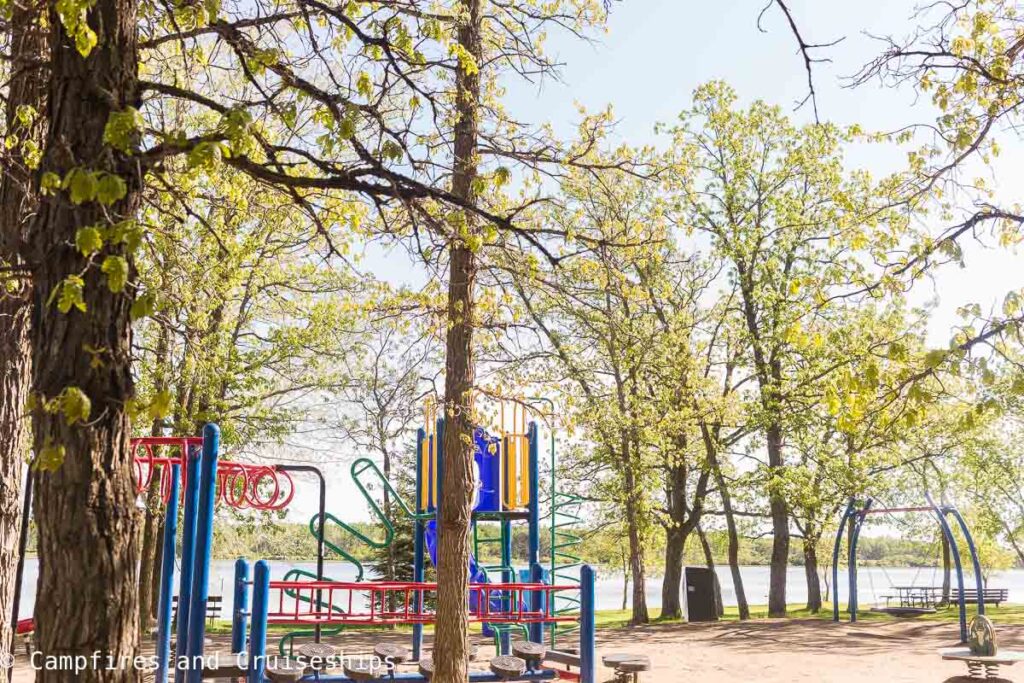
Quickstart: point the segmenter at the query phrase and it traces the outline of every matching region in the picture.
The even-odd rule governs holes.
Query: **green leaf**
[[[127,283],[129,271],[127,260],[123,256],[111,255],[105,258],[100,269],[107,277],[107,284],[109,289],[115,293],[122,292]]]
[[[125,181],[119,176],[108,173],[104,173],[100,175],[97,186],[96,199],[101,203],[108,206],[125,197],[127,192],[127,186]]]
[[[39,471],[55,471],[60,468],[65,458],[66,450],[64,446],[60,445],[54,445],[50,439],[48,438],[46,443],[39,452],[34,465]]]
[[[69,191],[71,201],[76,204],[81,204],[88,201],[93,201],[96,197],[99,184],[95,174],[80,168],[74,168],[68,172],[64,179],[63,184],[64,189]]]
[[[101,249],[103,245],[103,239],[100,230],[92,226],[77,229],[75,240],[76,246],[83,256],[87,256]]]
[[[151,316],[155,313],[155,294],[147,292],[138,297],[132,304],[130,313],[132,321]]]
[[[67,425],[72,425],[78,422],[84,422],[88,421],[91,411],[91,401],[87,395],[79,388],[73,386],[65,388],[63,397],[61,404],[62,411]]]
[[[222,158],[222,149],[220,143],[210,142],[202,142],[197,145],[190,151],[187,157],[187,164],[190,169],[203,170],[212,170],[219,164]]]
[[[170,391],[165,390],[156,393],[149,406],[148,413],[151,421],[159,420],[169,415],[171,411],[172,395]]]
[[[103,139],[104,143],[127,154],[135,151],[139,142],[144,123],[141,113],[133,107],[128,107],[124,110],[111,112],[104,129]]]
[[[61,179],[56,173],[50,172],[46,172],[42,174],[40,182],[40,188],[41,192],[44,196],[53,194],[56,191],[61,188]]]
[[[52,294],[48,303],[52,302],[55,295],[57,298],[57,304],[58,310],[62,313],[68,313],[73,307],[82,312],[86,312],[86,305],[83,298],[84,280],[78,276],[73,275],[66,278]]]

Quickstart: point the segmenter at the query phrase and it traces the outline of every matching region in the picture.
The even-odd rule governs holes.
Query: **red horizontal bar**
[[[360,582],[314,581],[270,581],[270,589],[304,590],[305,591],[317,589],[330,590],[383,591],[413,590],[418,591],[432,591],[437,590],[437,583],[370,581]],[[539,583],[469,583],[469,590],[492,591],[490,592],[519,590],[544,592],[579,590],[579,585],[555,585]]]

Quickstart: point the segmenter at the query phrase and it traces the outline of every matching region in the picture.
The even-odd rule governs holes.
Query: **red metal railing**
[[[435,613],[427,606],[436,600],[437,583],[388,582],[276,581],[270,581],[268,623],[324,625],[373,625],[434,623]],[[470,604],[477,606],[469,612],[470,622],[505,623],[551,623],[576,621],[578,617],[571,615],[555,615],[551,613],[552,594],[559,591],[579,591],[578,586],[525,583],[506,583],[502,584],[470,584]],[[532,610],[527,606],[537,593],[542,593],[540,610]]]
[[[225,505],[239,509],[282,510],[290,503],[294,495],[294,483],[287,472],[280,471],[274,466],[250,464],[231,461],[220,461],[218,465],[217,490],[218,500]],[[190,447],[200,448],[202,444],[202,437],[144,437],[133,439],[131,443],[134,460],[137,493],[141,494],[148,490],[155,475],[160,477],[160,493],[162,501],[166,503],[170,495],[171,483],[171,466],[175,464],[180,466],[182,481],[186,479],[188,463],[188,451]]]

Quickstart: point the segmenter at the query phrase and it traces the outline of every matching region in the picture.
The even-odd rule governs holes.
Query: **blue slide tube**
[[[169,668],[172,612],[174,565],[178,518],[178,501],[180,494],[180,465],[172,465],[170,493],[165,510],[161,573],[158,608],[158,632],[156,646],[156,661],[155,683],[167,683]]]
[[[219,428],[213,424],[208,424],[204,427],[203,452],[197,512],[196,536],[191,601],[188,617],[189,622],[186,654],[188,659],[186,683],[202,683],[201,660],[204,654],[206,611],[213,530],[213,523],[216,495],[216,477],[220,435]]]
[[[188,451],[184,493],[182,501],[183,513],[182,547],[179,584],[176,645],[175,655],[178,659],[186,654],[189,622],[188,617],[192,587],[193,565],[195,548],[196,512],[198,501],[199,475],[201,452],[194,446],[189,446]],[[183,683],[185,676],[184,668],[175,666],[174,683]]]

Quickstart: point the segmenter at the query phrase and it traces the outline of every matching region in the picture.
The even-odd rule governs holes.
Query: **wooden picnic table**
[[[932,608],[942,602],[943,592],[943,586],[908,586],[894,585],[890,587],[896,595],[885,595],[887,607],[892,599],[897,599],[900,607],[921,608]]]

